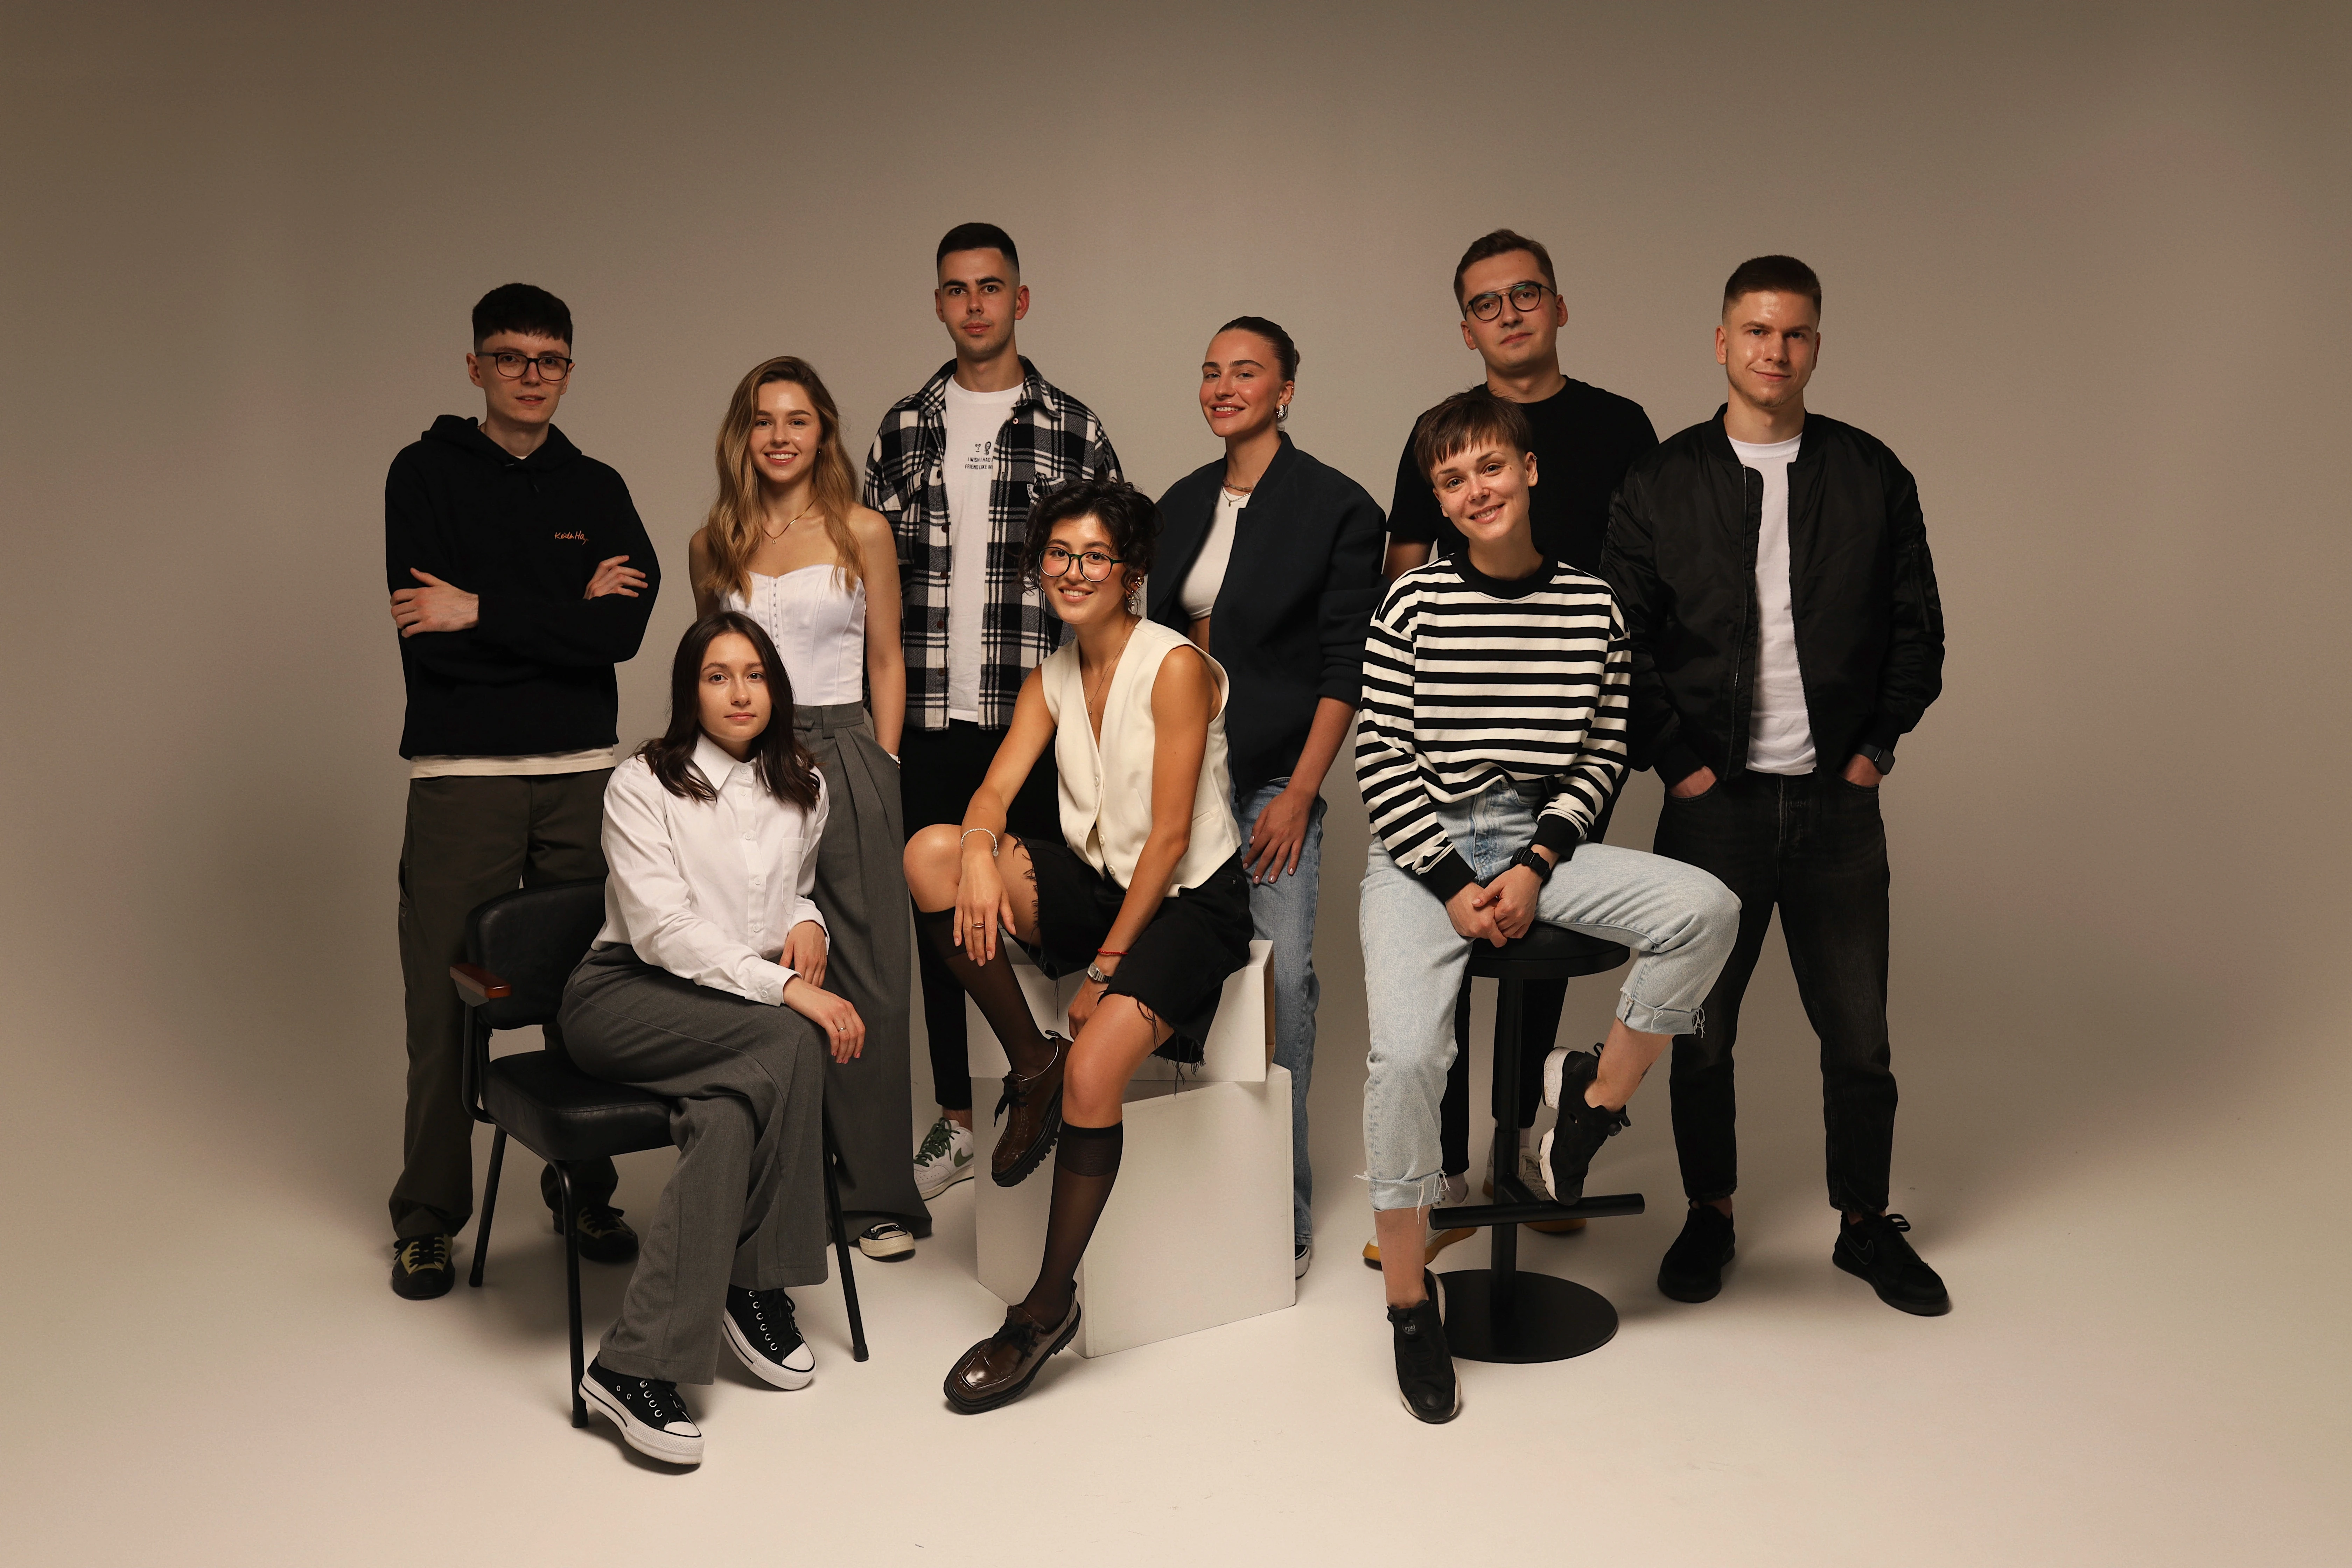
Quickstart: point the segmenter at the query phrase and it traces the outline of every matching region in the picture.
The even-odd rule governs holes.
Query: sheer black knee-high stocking
[[[1033,1076],[1051,1063],[1054,1050],[1038,1029],[1005,951],[1007,939],[1000,932],[996,956],[985,964],[973,963],[961,946],[956,928],[956,910],[951,910],[916,912],[916,923],[945,962],[951,974],[976,1002],[1004,1048],[1013,1069],[1024,1078]]]
[[[1064,1121],[1055,1155],[1053,1187],[1044,1254],[1038,1277],[1019,1310],[1031,1321],[1049,1326],[1060,1323],[1067,1313],[1074,1290],[1075,1274],[1115,1183],[1123,1148],[1123,1122],[1105,1127],[1087,1127]]]

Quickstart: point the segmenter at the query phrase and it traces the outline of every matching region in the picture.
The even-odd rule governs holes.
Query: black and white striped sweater
[[[1435,816],[1434,805],[1469,800],[1499,778],[1553,781],[1554,791],[1539,814],[1536,841],[1567,858],[1590,831],[1626,773],[1626,725],[1631,659],[1623,622],[1606,584],[1561,563],[1516,582],[1488,579],[1458,556],[1433,561],[1399,577],[1370,626],[1355,767],[1374,829],[1395,861],[1448,899],[1475,878]]]

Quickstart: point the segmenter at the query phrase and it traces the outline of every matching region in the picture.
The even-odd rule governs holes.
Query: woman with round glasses
[[[1353,727],[1370,618],[1378,603],[1384,514],[1358,483],[1298,449],[1284,431],[1300,357],[1288,333],[1268,319],[1243,315],[1217,330],[1204,354],[1199,388],[1201,410],[1225,453],[1179,481],[1162,498],[1161,569],[1150,580],[1149,614],[1155,622],[1190,637],[1229,672],[1234,696],[1229,734],[1234,811],[1244,837],[1255,934],[1271,942],[1276,1061],[1292,1074],[1296,1270],[1303,1276],[1312,1253],[1311,1175],[1307,1114],[1319,986],[1312,963],[1323,820],[1322,779]]]
[[[1074,1275],[1114,1183],[1121,1155],[1123,1088],[1150,1053],[1198,1062],[1225,979],[1247,962],[1253,925],[1226,763],[1226,674],[1182,637],[1141,616],[1137,600],[1153,559],[1160,519],[1150,500],[1126,484],[1089,479],[1048,493],[1031,510],[1024,560],[1046,605],[1074,633],[1024,681],[1012,723],[960,826],[927,826],[908,842],[903,860],[919,928],[984,1014],[1010,1058],[991,1176],[1001,1185],[1017,1185],[1058,1142],[1044,1255],[1030,1294],[950,1370],[944,1392],[954,1409],[972,1414],[1016,1400],[1078,1326]],[[1086,974],[1068,1012],[1073,1038],[1039,1031],[1002,944],[1008,931],[1052,974]],[[1024,841],[1005,834],[1006,806],[1050,744],[1057,763],[1061,842]]]
[[[861,1219],[860,1249],[886,1261],[907,1258],[930,1222],[902,1151],[911,1114],[908,1058],[910,963],[898,862],[902,842],[897,756],[906,700],[896,547],[886,520],[858,503],[858,478],[841,442],[837,407],[815,370],[799,358],[781,355],[753,367],[736,386],[717,437],[718,493],[704,524],[688,542],[689,563],[698,615],[737,610],[759,624],[776,646],[796,700],[790,724],[825,780],[830,810],[816,857],[815,900],[832,938],[826,985],[849,1000],[872,1029],[872,1049],[827,1068],[827,1110],[843,1158],[842,1210]]]

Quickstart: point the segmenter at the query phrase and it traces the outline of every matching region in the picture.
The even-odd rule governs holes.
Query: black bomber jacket
[[[1745,768],[1760,629],[1754,577],[1764,500],[1762,475],[1739,464],[1718,411],[1714,418],[1677,433],[1631,468],[1612,504],[1601,572],[1618,597],[1633,647],[1632,761],[1672,784],[1706,766],[1726,776]],[[1890,752],[1940,692],[1944,644],[1943,617],[1915,479],[1885,445],[1856,427],[1808,412],[1799,455],[1789,468],[1790,581],[1796,641],[1819,769],[1839,772],[1864,741]]]

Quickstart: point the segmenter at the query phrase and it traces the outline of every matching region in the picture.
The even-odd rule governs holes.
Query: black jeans
[[[1733,1057],[1741,1002],[1776,904],[1801,997],[1821,1047],[1829,1199],[1840,1210],[1876,1214],[1887,1205],[1893,1128],[1897,1101],[1885,1018],[1888,964],[1888,861],[1878,794],[1828,773],[1786,776],[1752,773],[1724,779],[1696,797],[1664,801],[1654,842],[1654,852],[1712,871],[1742,900],[1738,942],[1704,1005],[1705,1035],[1675,1037],[1670,1076],[1673,1125],[1685,1194],[1696,1203],[1728,1198],[1738,1185]]]
[[[945,731],[927,731],[909,724],[901,734],[900,776],[904,831],[909,838],[921,828],[940,823],[960,824],[1006,731],[953,721]],[[971,1107],[964,993],[929,941],[915,942],[935,1091],[942,1110],[969,1110]],[[1010,806],[1007,827],[1014,833],[1059,842],[1057,773],[1051,746],[1038,760]]]

